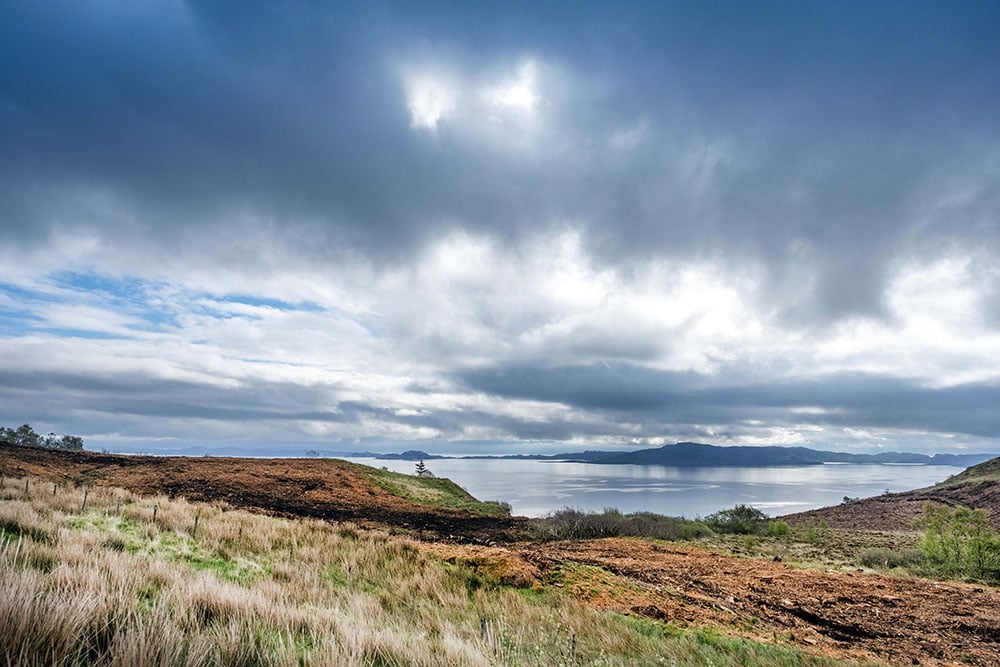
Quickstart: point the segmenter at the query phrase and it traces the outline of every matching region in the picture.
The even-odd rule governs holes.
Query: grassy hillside
[[[671,624],[622,616],[585,607],[560,590],[506,587],[460,565],[450,565],[418,549],[416,543],[315,520],[288,520],[233,510],[227,506],[139,496],[117,488],[85,488],[7,477],[0,489],[0,591],[0,663],[24,665],[119,664],[336,665],[655,665],[825,665],[834,663],[795,650],[728,637],[710,629],[682,629]]]
[[[971,482],[978,482],[989,481],[993,482],[1000,481],[1000,457],[998,457],[968,468],[962,472],[937,485],[938,487],[951,486]]]
[[[398,497],[414,502],[435,507],[444,507],[462,510],[479,516],[490,517],[505,517],[510,515],[510,508],[498,502],[478,500],[461,487],[447,478],[421,477],[399,473],[358,464],[351,463],[369,482]]]
[[[75,484],[92,484],[122,488],[144,495],[164,494],[207,502],[224,502],[234,506],[283,516],[306,517],[348,522],[371,527],[386,527],[415,536],[431,538],[460,535],[479,542],[515,539],[526,530],[526,519],[509,516],[503,504],[478,501],[449,480],[411,477],[333,459],[256,459],[221,457],[163,457],[107,455],[84,452],[62,452],[0,445],[0,475],[34,477]]]

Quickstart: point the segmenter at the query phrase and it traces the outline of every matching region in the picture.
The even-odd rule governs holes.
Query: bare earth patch
[[[715,624],[741,635],[770,641],[783,639],[834,656],[848,658],[874,657],[895,664],[944,664],[959,662],[987,665],[1000,664],[1000,591],[988,587],[901,578],[858,572],[817,571],[759,559],[722,556],[691,547],[626,539],[518,545],[513,549],[544,572],[563,567],[567,562],[600,567],[635,584],[628,596],[591,595],[587,590],[579,597],[601,607],[693,625]]]

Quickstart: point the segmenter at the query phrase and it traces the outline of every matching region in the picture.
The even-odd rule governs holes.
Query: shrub
[[[705,518],[705,523],[715,532],[734,534],[751,534],[756,533],[767,519],[766,515],[759,510],[750,506],[740,504],[733,508],[717,512]]]
[[[810,544],[815,544],[819,542],[821,538],[827,537],[828,527],[825,521],[815,522],[811,520],[804,524],[798,524],[796,527],[797,537],[802,540]]]
[[[864,567],[875,567],[894,568],[898,567],[913,568],[918,568],[926,564],[926,558],[920,549],[911,548],[896,550],[883,547],[874,547],[860,550],[855,559],[856,563]]]
[[[616,509],[606,509],[600,513],[590,513],[566,507],[534,521],[535,534],[542,539],[590,539],[627,536],[669,540],[686,539],[710,535],[711,531],[703,523],[646,512],[624,514]]]
[[[790,526],[787,522],[779,520],[768,522],[767,529],[767,535],[771,537],[783,537],[789,534],[790,530]]]
[[[928,502],[924,506],[924,512],[915,525],[924,532],[921,548],[927,560],[936,572],[948,576],[965,576],[993,581],[1000,581],[1000,537],[991,526],[985,512],[980,509],[974,510],[964,507],[950,508]]]

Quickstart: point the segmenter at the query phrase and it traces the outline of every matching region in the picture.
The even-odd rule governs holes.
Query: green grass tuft
[[[47,544],[52,544],[52,539],[48,532],[38,528],[28,527],[23,526],[16,521],[7,519],[0,519],[0,541],[15,540],[21,537],[27,537],[36,542]]]

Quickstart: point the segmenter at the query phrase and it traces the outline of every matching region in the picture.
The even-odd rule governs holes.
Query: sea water
[[[751,505],[772,517],[842,503],[845,497],[866,497],[930,486],[964,470],[953,466],[838,464],[774,467],[707,467],[681,468],[653,465],[617,465],[501,459],[432,459],[424,462],[435,476],[450,478],[480,500],[502,500],[508,502],[516,515],[538,516],[566,507],[591,511],[616,508],[624,512],[648,511],[673,516],[702,517],[737,504]],[[356,458],[348,460],[398,472],[413,473],[415,462],[408,461]]]

